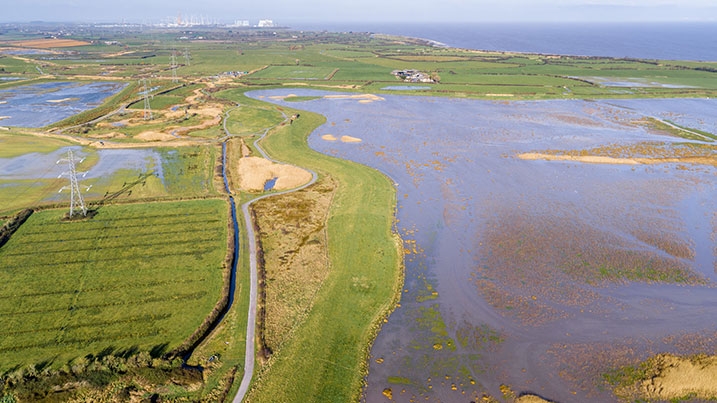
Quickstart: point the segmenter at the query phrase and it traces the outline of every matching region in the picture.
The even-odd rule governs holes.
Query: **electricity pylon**
[[[149,90],[147,85],[147,81],[146,79],[142,79],[139,83],[143,86],[144,104],[144,114],[143,116],[144,120],[148,120],[152,119],[152,113],[149,98]]]
[[[67,157],[57,161],[57,164],[62,163],[68,163],[69,167],[69,171],[61,173],[58,177],[69,176],[70,182],[69,186],[71,194],[69,218],[73,217],[78,209],[80,210],[83,216],[86,216],[87,210],[79,188],[79,183],[77,177],[78,174],[86,175],[86,172],[76,172],[76,161],[82,162],[84,159],[75,158],[72,150],[69,150]],[[65,186],[58,191],[61,192],[69,187]]]
[[[190,57],[189,50],[187,49],[184,50],[184,54],[185,64],[188,66],[190,66]]]
[[[177,75],[177,68],[178,66],[176,60],[175,52],[173,49],[171,56],[171,61],[172,79],[172,83],[176,83],[178,82]]]

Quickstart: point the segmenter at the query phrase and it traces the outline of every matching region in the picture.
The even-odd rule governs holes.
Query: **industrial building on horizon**
[[[236,28],[237,27],[250,28],[248,27],[261,28],[274,28],[279,27],[272,19],[260,19],[256,25],[251,25],[249,20],[235,20],[231,23],[221,23],[216,19],[202,15],[191,15],[184,18],[180,12],[176,17],[167,17],[160,23],[156,25],[166,27],[186,27],[209,26],[219,26]]]

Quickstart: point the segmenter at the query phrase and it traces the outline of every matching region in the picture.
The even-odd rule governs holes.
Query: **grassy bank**
[[[355,163],[326,156],[310,149],[305,141],[308,134],[325,120],[319,115],[300,111],[301,117],[292,124],[278,127],[262,142],[262,147],[274,158],[314,170],[321,176],[330,176],[337,185],[335,195],[326,220],[326,232],[329,243],[328,252],[329,272],[313,302],[313,306],[301,323],[293,329],[293,337],[284,341],[280,349],[274,353],[265,367],[261,369],[248,398],[253,401],[357,401],[360,395],[369,347],[383,319],[391,309],[400,283],[401,273],[397,239],[391,231],[394,217],[395,193],[391,182],[377,171]],[[244,105],[259,102],[244,98],[233,98]]]

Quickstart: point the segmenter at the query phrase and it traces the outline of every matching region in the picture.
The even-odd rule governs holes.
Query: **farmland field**
[[[334,69],[328,67],[318,68],[320,67],[298,66],[272,66],[271,68],[265,69],[253,74],[252,77],[259,78],[299,79],[304,80],[319,80],[328,79]]]
[[[0,372],[16,366],[50,361],[53,366],[60,366],[75,358],[103,351],[137,349],[161,354],[175,348],[197,328],[219,299],[223,281],[222,263],[225,257],[227,241],[227,206],[223,200],[212,200],[112,206],[103,207],[93,219],[84,221],[60,221],[65,210],[47,210],[34,213],[0,251],[0,355]]]

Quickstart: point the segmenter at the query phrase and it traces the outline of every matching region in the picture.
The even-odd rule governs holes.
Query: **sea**
[[[480,50],[569,55],[672,60],[717,61],[717,22],[623,23],[565,23],[343,23],[339,24],[315,23],[293,24],[292,29],[337,32],[370,32],[406,36],[430,40],[452,47]]]

